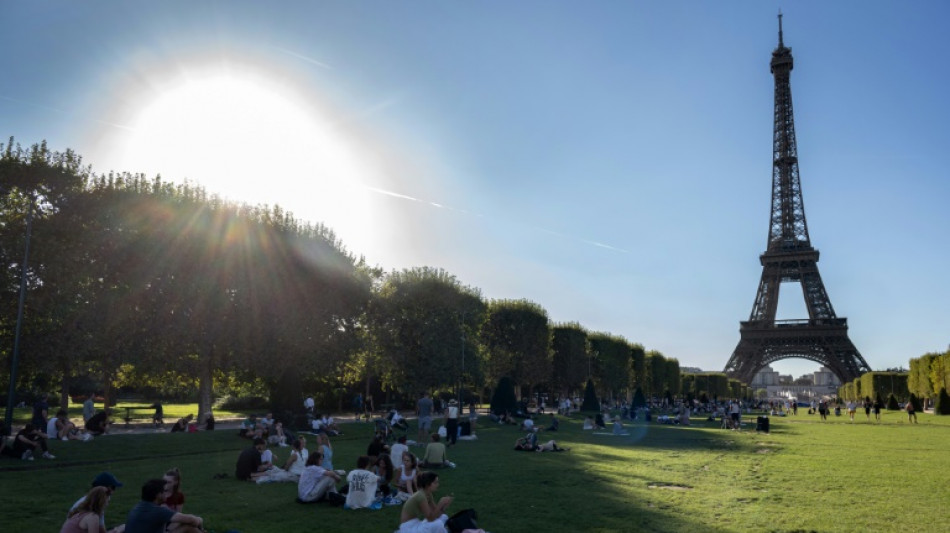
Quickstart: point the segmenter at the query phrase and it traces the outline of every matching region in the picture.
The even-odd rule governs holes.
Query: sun
[[[187,179],[222,197],[252,204],[278,204],[302,220],[324,223],[334,231],[348,249],[357,253],[373,246],[373,207],[365,184],[375,170],[366,161],[367,146],[337,126],[339,122],[315,104],[316,98],[270,74],[232,67],[227,69],[210,68],[192,69],[187,73],[153,85],[146,98],[133,98],[126,112],[128,126],[113,132],[109,161],[116,169],[145,173],[150,176],[160,173],[164,179],[180,183]]]

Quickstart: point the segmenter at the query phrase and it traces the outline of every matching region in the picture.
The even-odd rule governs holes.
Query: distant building
[[[755,375],[750,386],[753,390],[767,389],[769,399],[796,399],[800,401],[808,401],[826,396],[835,396],[841,383],[837,376],[826,367],[822,367],[811,375],[804,375],[795,381],[791,375],[781,375],[768,365]]]

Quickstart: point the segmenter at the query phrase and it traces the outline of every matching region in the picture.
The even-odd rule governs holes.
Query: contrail
[[[22,100],[4,95],[0,95],[0,99],[24,105],[68,115],[74,115],[74,112],[69,111],[28,101]],[[105,125],[132,132],[137,131],[133,128],[127,126],[98,119],[94,119],[94,122]]]
[[[292,51],[278,47],[272,46],[271,48],[291,56],[302,60],[323,68],[328,69],[333,69],[330,65]]]
[[[484,215],[477,213],[472,213],[466,210],[456,208],[433,202],[420,199],[392,191],[364,185],[363,188],[372,192],[397,198],[430,205],[430,206],[476,216],[481,217]],[[589,245],[609,250],[626,254],[631,254],[628,250],[600,242],[576,237],[568,235],[544,228],[533,226],[525,226],[537,231],[550,234],[560,238],[576,241]]]

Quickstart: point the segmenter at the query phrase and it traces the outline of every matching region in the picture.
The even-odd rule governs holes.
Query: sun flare
[[[160,85],[130,111],[129,128],[122,131],[122,142],[116,144],[118,169],[156,174],[175,182],[190,180],[223,197],[253,204],[278,204],[302,220],[325,223],[340,237],[348,249],[356,252],[372,246],[373,209],[364,183],[372,169],[365,161],[359,141],[342,132],[298,91],[273,81],[264,75],[248,72],[223,72],[211,70],[202,74],[191,73],[174,82]]]

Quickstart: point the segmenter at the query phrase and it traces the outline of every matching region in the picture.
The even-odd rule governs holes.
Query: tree
[[[601,386],[602,390],[607,397],[616,397],[627,391],[631,384],[631,347],[625,338],[605,333],[594,333],[588,336],[591,354],[596,354],[592,359],[598,363],[594,374]]]
[[[486,378],[492,383],[504,376],[509,376],[520,385],[529,387],[549,382],[551,378],[551,329],[546,311],[537,304],[524,300],[493,300],[488,304],[487,316],[480,333],[485,355],[484,364]]]
[[[552,380],[554,387],[566,396],[576,392],[588,376],[588,341],[587,332],[578,323],[569,323],[554,326],[552,330],[553,371]]]
[[[465,375],[477,375],[480,367],[481,348],[476,334],[485,316],[485,305],[477,290],[463,285],[453,276],[442,270],[424,267],[392,273],[388,276],[370,307],[369,318],[385,384],[398,390],[413,394],[426,390],[455,385],[462,376],[462,357],[465,353]]]

